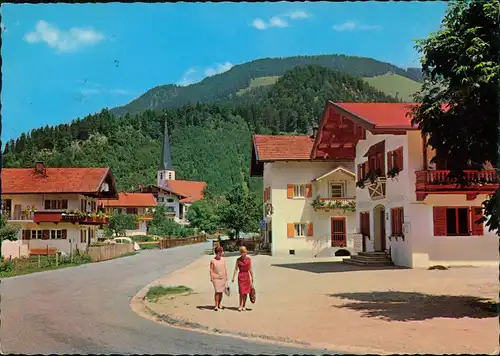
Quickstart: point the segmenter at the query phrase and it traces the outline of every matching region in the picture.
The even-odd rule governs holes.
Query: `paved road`
[[[187,265],[201,255],[208,245],[200,244],[165,250],[146,250],[137,255],[99,263],[16,277],[2,280],[0,287],[1,295],[1,348],[4,353],[31,354],[109,354],[113,353],[124,354],[287,354],[297,353],[320,354],[325,351],[283,347],[265,343],[249,342],[239,339],[205,334],[173,328],[144,319],[133,312],[129,305],[130,299],[144,286],[166,274]]]

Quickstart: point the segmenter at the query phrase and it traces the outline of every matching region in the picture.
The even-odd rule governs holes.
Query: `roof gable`
[[[166,187],[171,190],[175,194],[181,196],[180,203],[192,203],[199,200],[203,199],[203,191],[206,186],[205,182],[196,181],[176,180],[170,180],[166,182]]]
[[[309,160],[314,140],[309,136],[292,136],[270,135],[253,135],[253,144],[257,160],[262,162],[267,161],[290,160]]]
[[[340,172],[353,178],[355,177],[355,173],[344,167],[340,166],[312,180],[312,182],[320,181],[320,180],[324,179],[333,174],[337,172]]]

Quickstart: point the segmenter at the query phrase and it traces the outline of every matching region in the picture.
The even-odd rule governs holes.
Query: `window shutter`
[[[391,221],[391,234],[393,237],[396,231],[396,220],[396,209],[392,208],[390,211]]]
[[[393,152],[391,151],[389,152],[387,152],[387,170],[389,171],[393,168],[392,165],[392,158]]]
[[[308,223],[307,226],[307,236],[311,237],[315,235],[314,234],[313,223]]]
[[[483,236],[484,234],[484,223],[482,222],[478,224],[479,223],[476,223],[479,219],[483,217],[482,208],[480,207],[472,207],[471,210],[471,227],[472,235],[475,236]]]
[[[362,166],[363,165],[359,164],[357,166],[357,179],[358,181],[361,180],[362,176]]]
[[[399,169],[399,170],[403,170],[403,147],[399,147],[396,151],[397,154],[396,159],[397,165]]]
[[[67,239],[67,230],[65,229],[63,230],[62,231],[62,239]]]
[[[434,235],[435,236],[446,236],[446,208],[444,207],[434,207],[433,210]]]
[[[31,230],[23,230],[23,235],[22,235],[24,240],[30,240],[31,236]]]
[[[383,176],[384,174],[385,176],[385,170],[384,157],[384,153],[382,152],[377,155],[378,165],[378,167],[381,171]]]
[[[295,233],[295,231],[294,224],[292,223],[288,223],[287,226],[287,237],[294,237]]]
[[[292,184],[288,184],[287,187],[287,197],[288,199],[292,199],[294,196],[294,186]]]
[[[263,193],[264,197],[264,202],[267,202],[267,188],[265,188]]]
[[[50,200],[45,200],[45,205],[44,203],[45,209],[46,210],[50,210]]]
[[[308,198],[312,197],[312,184],[306,184],[306,197]]]
[[[43,240],[47,240],[50,239],[50,230],[43,230],[42,233],[42,238]]]
[[[67,201],[66,199],[62,201],[62,208],[63,210],[67,210],[68,208],[68,199]]]

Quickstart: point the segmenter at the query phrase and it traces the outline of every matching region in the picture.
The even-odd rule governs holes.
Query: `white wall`
[[[312,185],[312,197],[287,199],[287,184],[313,184],[312,180],[330,171],[340,165],[352,170],[353,162],[308,162],[276,162],[264,164],[264,188],[271,186],[271,200],[274,210],[272,217],[272,255],[288,255],[290,250],[295,250],[295,255],[311,257],[314,252],[314,240],[327,234],[330,229],[330,216],[344,216],[344,212],[332,211],[330,213],[315,211],[311,205],[316,196],[322,194],[321,185]],[[313,222],[314,237],[287,237],[287,223],[299,222],[304,223]],[[346,225],[348,231],[356,229],[354,220],[347,219]],[[344,179],[350,179],[346,175]]]
[[[180,214],[180,208],[178,196],[174,195],[175,194],[159,192],[158,194],[158,198],[163,198],[163,202],[162,199],[157,199],[157,202],[158,206],[162,206],[169,207],[173,208],[175,213],[175,217],[179,218]],[[173,201],[171,202],[167,202],[167,199],[173,199]]]

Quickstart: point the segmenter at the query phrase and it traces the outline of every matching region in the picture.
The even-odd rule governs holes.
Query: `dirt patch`
[[[494,354],[498,349],[498,336],[500,331],[497,318],[498,270],[493,268],[464,268],[441,271],[398,269],[347,269],[340,262],[329,262],[321,259],[309,260],[263,256],[252,257],[256,280],[257,304],[248,303],[246,312],[237,312],[238,295],[233,292],[238,289],[233,285],[231,297],[224,297],[223,304],[227,308],[214,312],[213,307],[213,289],[208,277],[209,256],[205,256],[186,268],[175,272],[157,282],[167,286],[185,285],[191,287],[196,293],[170,299],[160,298],[157,303],[150,303],[150,308],[156,315],[165,316],[164,322],[182,327],[190,327],[210,332],[257,338],[274,342],[292,342],[344,352],[385,354],[392,353],[473,353]],[[235,258],[227,258],[228,272],[234,268]],[[319,261],[323,265],[311,266]]]

